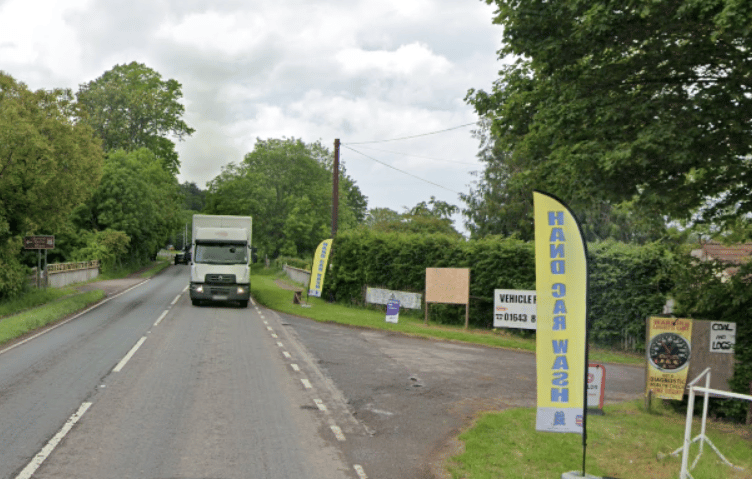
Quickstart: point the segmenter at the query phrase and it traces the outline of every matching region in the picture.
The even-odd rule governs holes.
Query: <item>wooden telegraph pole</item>
[[[336,237],[338,216],[338,194],[339,172],[340,139],[334,139],[334,153],[333,176],[333,187],[332,210],[332,221],[331,232],[332,238]]]

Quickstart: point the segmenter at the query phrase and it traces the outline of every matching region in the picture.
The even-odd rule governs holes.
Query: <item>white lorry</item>
[[[247,216],[198,215],[193,216],[192,250],[190,272],[190,297],[193,305],[199,305],[204,301],[238,302],[241,307],[247,307],[250,297],[250,266],[252,255],[251,239],[252,235],[252,218]]]

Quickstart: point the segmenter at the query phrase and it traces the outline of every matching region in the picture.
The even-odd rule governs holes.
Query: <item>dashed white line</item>
[[[161,321],[165,318],[168,313],[168,310],[165,310],[156,321],[154,324],[155,327],[159,325]]]
[[[284,347],[284,344],[283,343],[278,341],[277,344],[278,347]]]
[[[180,298],[181,294],[177,295],[171,303],[171,305],[175,305]]]
[[[16,479],[29,479],[44,461],[53,451],[66,435],[89,408],[93,404],[89,402],[83,402],[79,408],[68,420],[60,430],[42,449],[16,477]]]
[[[292,357],[290,353],[286,351],[283,351],[283,355],[284,355],[286,359],[291,359]]]
[[[330,427],[338,441],[342,442],[346,441],[346,438],[340,427],[339,427],[335,425],[331,425]]]
[[[312,386],[309,380],[304,378],[300,380],[301,381],[305,388],[308,389],[312,389]]]
[[[271,326],[267,326],[267,330],[269,331],[273,331],[273,328]]]
[[[356,464],[353,466],[356,472],[360,479],[367,479],[367,476],[362,466],[357,464]]]
[[[328,410],[326,406],[321,399],[314,399],[314,401],[319,410],[324,411],[322,412],[327,412]]]
[[[300,372],[300,369],[298,365],[294,363],[290,364],[290,365],[293,370],[297,372]]]
[[[144,342],[147,338],[144,336],[139,340],[115,367],[112,372],[120,372],[127,363]]]
[[[271,336],[272,338],[277,339],[278,339],[278,335],[276,333],[272,333]]]

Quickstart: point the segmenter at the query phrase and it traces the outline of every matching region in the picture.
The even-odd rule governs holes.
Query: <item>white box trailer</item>
[[[192,260],[190,271],[190,295],[193,305],[198,305],[205,301],[238,302],[241,307],[247,307],[250,297],[250,266],[252,255],[252,218],[247,216],[197,215],[193,215]]]

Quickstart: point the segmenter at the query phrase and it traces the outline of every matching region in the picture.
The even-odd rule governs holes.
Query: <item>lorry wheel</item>
[[[248,300],[244,300],[239,302],[241,308],[247,308],[248,306],[249,301]]]

